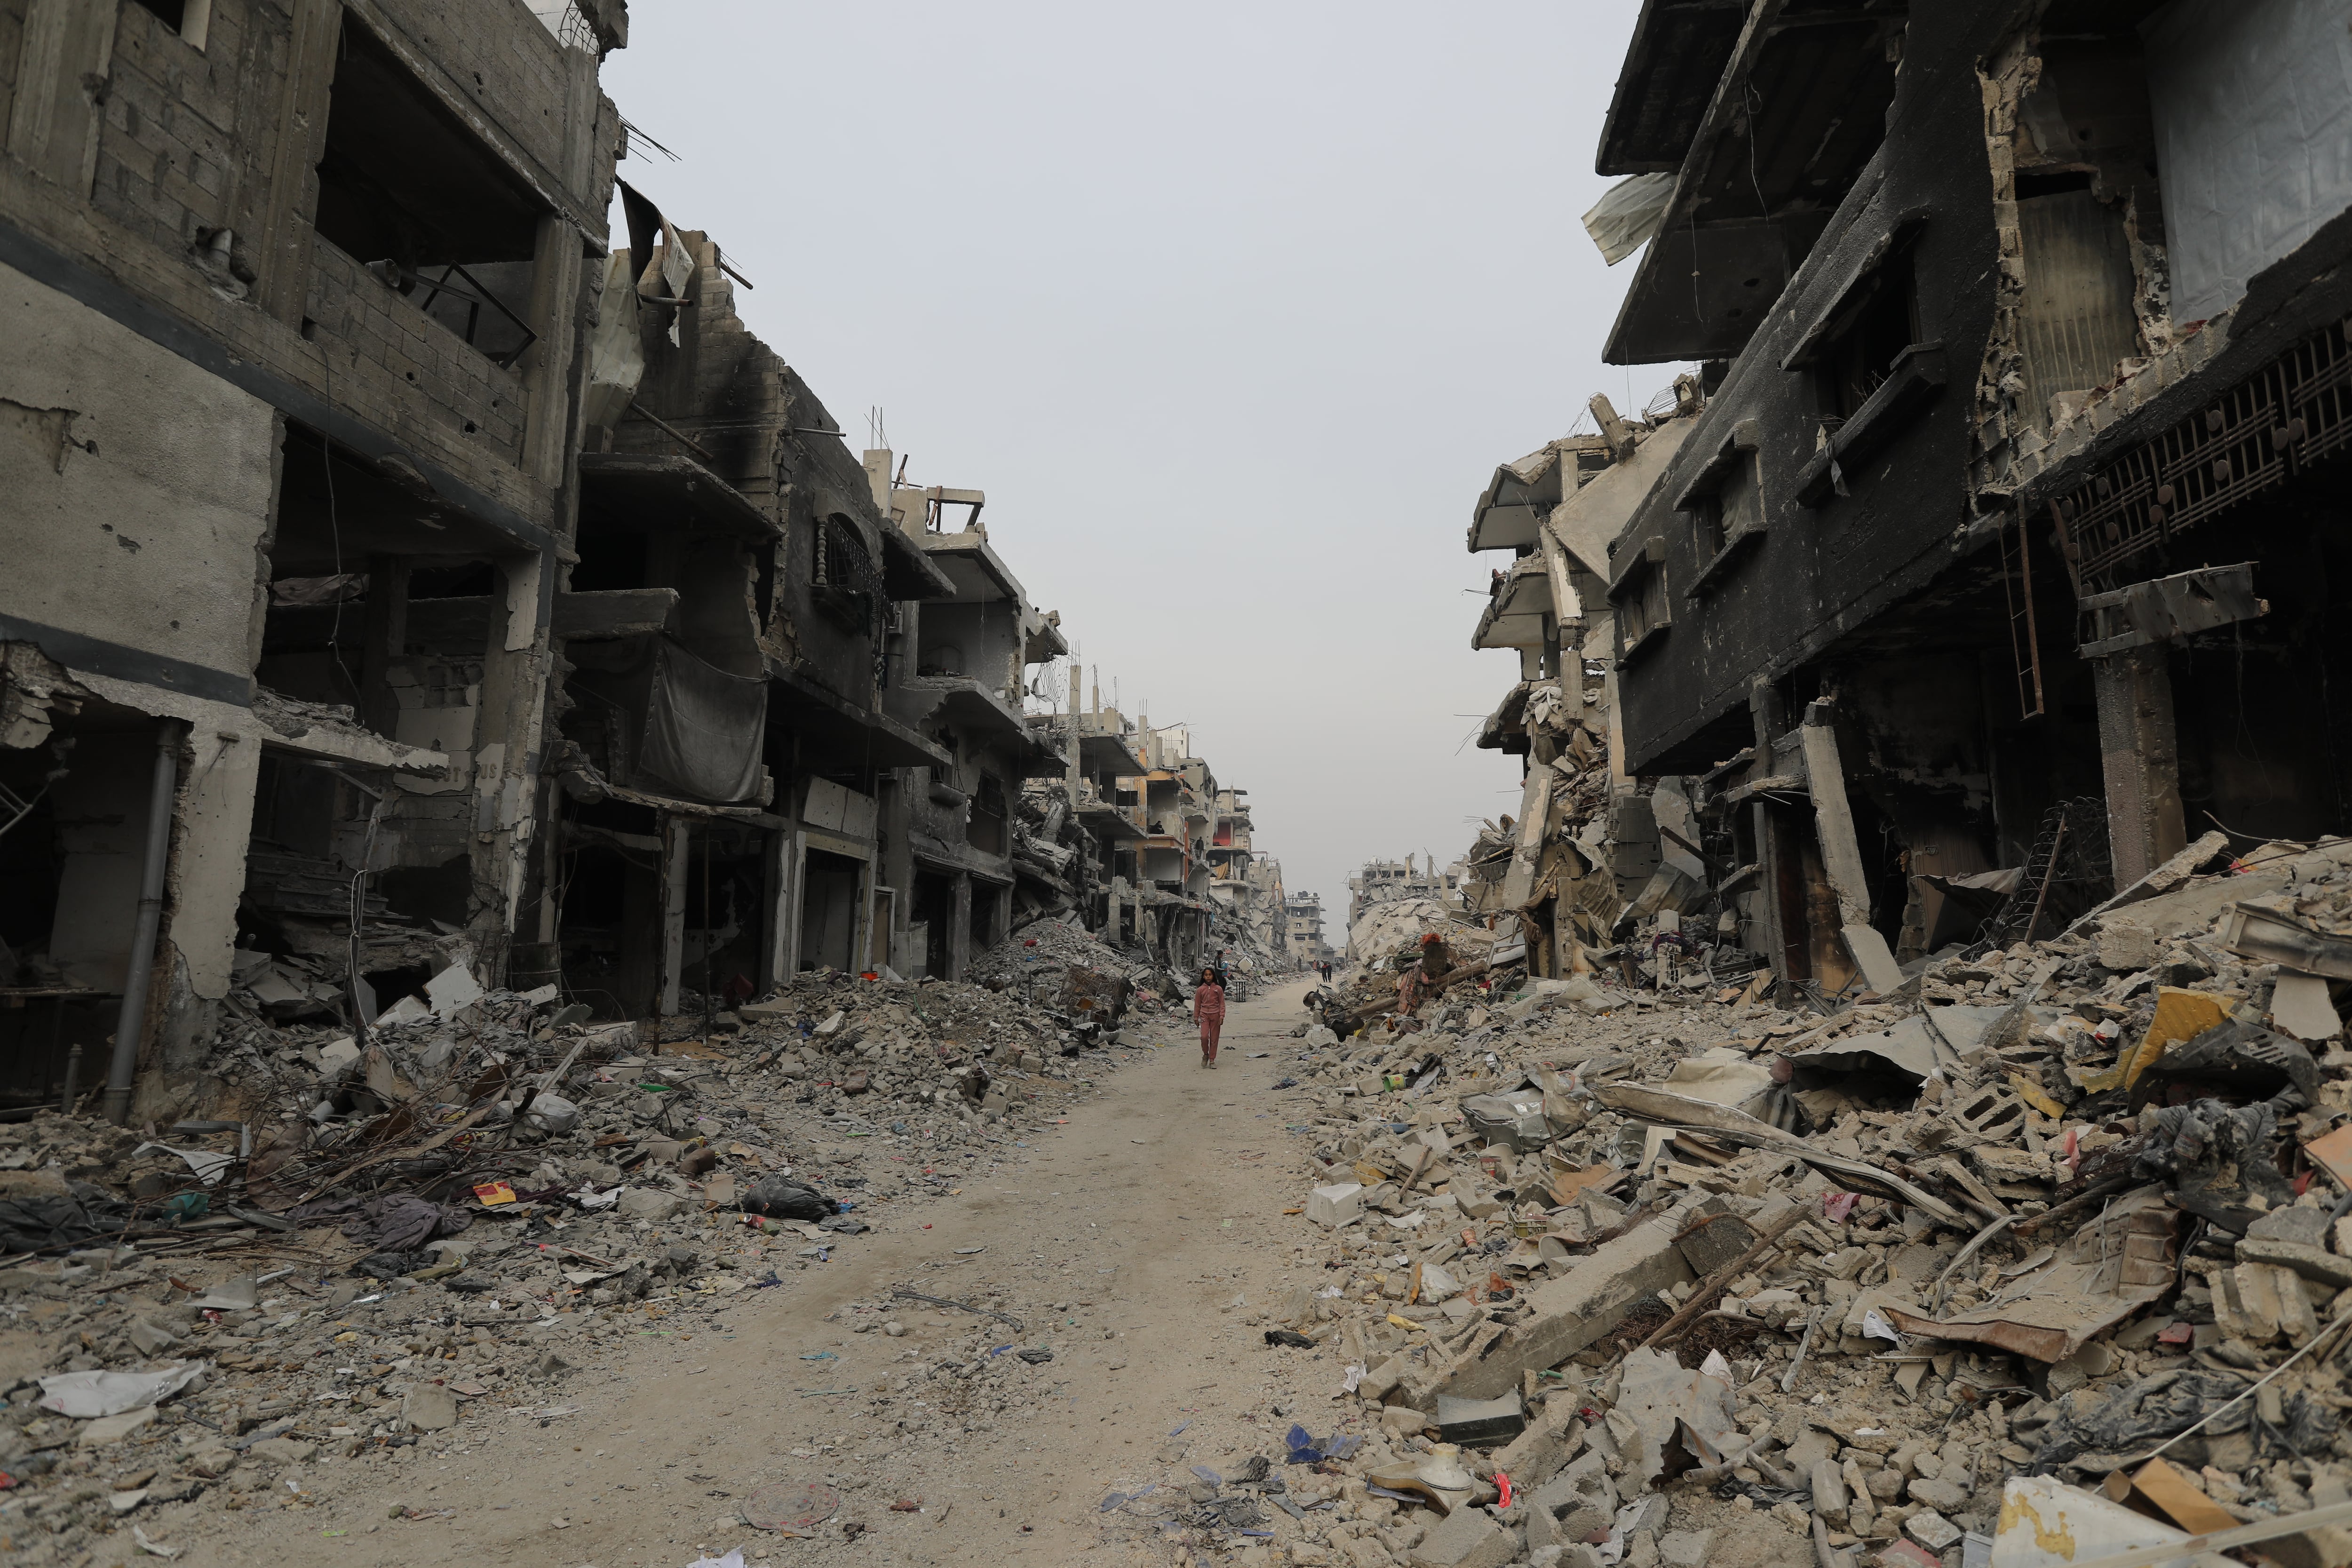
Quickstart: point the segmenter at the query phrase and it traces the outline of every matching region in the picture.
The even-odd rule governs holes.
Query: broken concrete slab
[[[2178,1212],[2167,1203],[2161,1184],[2140,1188],[2116,1199],[2100,1216],[2076,1229],[2056,1254],[1990,1305],[1939,1319],[1890,1305],[1893,1326],[1906,1332],[1992,1345],[2047,1363],[2063,1362],[2095,1336],[2169,1292],[2173,1283]]]
[[[2352,1257],[2340,1257],[2319,1246],[2250,1235],[2237,1241],[2237,1257],[2242,1262],[2279,1266],[2292,1270],[2299,1277],[2339,1289],[2352,1288]]]
[[[1563,1394],[1546,1401],[1533,1421],[1492,1459],[1495,1468],[1514,1478],[1515,1486],[1524,1489],[1538,1488],[1559,1473],[1583,1440],[1584,1427],[1579,1415],[1580,1402]]]
[[[442,1431],[457,1424],[458,1404],[456,1394],[445,1385],[429,1383],[419,1383],[411,1385],[404,1396],[401,1412],[402,1417],[414,1431]]]
[[[1438,1392],[1458,1398],[1489,1399],[1517,1386],[1526,1372],[1550,1369],[1612,1330],[1642,1298],[1696,1279],[1676,1242],[1687,1213],[1676,1208],[1601,1245],[1564,1275],[1537,1289],[1529,1299],[1533,1316],[1511,1329],[1477,1360],[1456,1369],[1438,1385]]]
[[[1412,1549],[1408,1560],[1413,1568],[1505,1568],[1520,1554],[1521,1537],[1482,1509],[1458,1508],[1426,1536],[1419,1545]]]

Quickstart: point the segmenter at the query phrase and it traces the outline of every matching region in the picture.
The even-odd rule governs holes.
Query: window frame
[[[1699,564],[1684,597],[1696,601],[1712,592],[1730,567],[1763,539],[1769,526],[1762,489],[1758,421],[1739,420],[1674,499],[1674,510],[1689,514]],[[1725,519],[1724,499],[1727,489],[1744,477],[1754,504],[1748,515],[1735,521]]]

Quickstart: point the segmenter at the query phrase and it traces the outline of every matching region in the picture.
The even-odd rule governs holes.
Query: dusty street
[[[1293,1051],[1300,984],[1234,1006],[1217,1072],[1204,1072],[1180,1020],[1158,1023],[1159,1049],[1110,1078],[1101,1097],[951,1197],[898,1217],[816,1266],[675,1332],[636,1310],[602,1312],[551,1332],[552,1348],[582,1365],[559,1397],[577,1413],[549,1418],[485,1412],[427,1441],[409,1462],[314,1460],[292,1478],[312,1506],[163,1510],[144,1524],[151,1537],[188,1547],[187,1564],[312,1563],[677,1565],[741,1545],[748,1560],[864,1563],[1128,1561],[1096,1507],[1107,1493],[1193,1464],[1280,1451],[1281,1406],[1322,1431],[1339,1374],[1331,1351],[1268,1350],[1256,1320],[1288,1247],[1307,1240],[1303,1220],[1280,1216],[1297,1191],[1297,1167],[1270,1088]],[[769,1488],[806,1481],[837,1486],[843,1506],[805,1542],[733,1523],[741,1502]],[[1003,1310],[1024,1328],[904,1301],[894,1338],[870,1306],[899,1287]],[[1003,1373],[986,1393],[953,1375],[922,1376],[942,1360],[969,1363],[974,1355]],[[877,1412],[875,1391],[897,1378],[906,1390]],[[1051,1363],[1023,1364],[1015,1349],[1050,1347]],[[1120,1534],[1148,1529],[1121,1515]]]

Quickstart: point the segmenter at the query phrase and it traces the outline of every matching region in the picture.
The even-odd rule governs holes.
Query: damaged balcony
[[[1602,353],[1606,363],[1728,360],[1744,348],[1882,141],[1905,38],[1904,0],[1798,0],[1749,15],[1747,7],[1646,0],[1608,115],[1597,164],[1599,173],[1633,177],[1612,195],[1643,213],[1628,239],[1648,243]]]

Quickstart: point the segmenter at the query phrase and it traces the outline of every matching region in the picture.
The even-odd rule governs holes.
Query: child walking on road
[[[1225,993],[1213,969],[1203,971],[1201,982],[1193,995],[1193,1015],[1200,1029],[1203,1068],[1215,1068],[1219,1035],[1225,1014]]]

